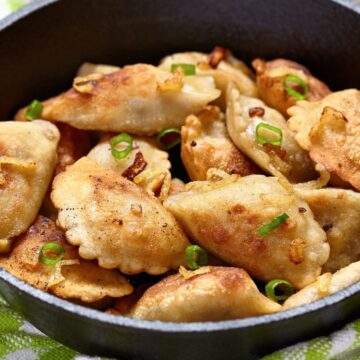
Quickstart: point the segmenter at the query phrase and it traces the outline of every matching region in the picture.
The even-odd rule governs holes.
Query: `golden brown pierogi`
[[[259,59],[255,59],[252,64],[256,72],[256,80],[260,98],[267,104],[280,112],[285,116],[287,116],[287,109],[296,104],[296,98],[288,94],[284,82],[286,76],[290,75],[298,77],[306,83],[308,90],[305,98],[309,101],[313,101],[320,100],[331,92],[327,85],[313,76],[307,68],[295,62],[284,59],[277,59],[270,61],[266,61]]]
[[[56,162],[56,151],[59,138],[59,132],[53,124],[40,120],[29,122],[18,122],[12,121],[0,122],[0,203],[2,207],[0,218],[0,252],[5,252],[9,250],[9,246],[12,239],[27,230],[37,215],[53,174]]]
[[[53,124],[55,124],[58,129],[60,133],[60,139],[58,143],[57,150],[57,161],[54,173],[55,175],[65,170],[66,166],[73,164],[77,160],[81,157],[86,155],[91,147],[91,141],[89,132],[79,130],[64,123],[57,122]],[[24,108],[17,112],[14,120],[21,121],[28,121],[25,116],[27,108]]]
[[[268,281],[274,279],[286,279],[299,289],[312,282],[320,275],[322,265],[326,262],[329,256],[329,246],[326,241],[326,235],[314,218],[309,206],[294,193],[291,187],[286,182],[284,187],[281,180],[274,177],[266,177],[262,175],[251,175],[238,179],[233,175],[227,179],[212,183],[208,182],[198,182],[187,184],[188,191],[179,193],[171,196],[164,202],[164,206],[172,212],[189,237],[209,251],[228,263],[243,268],[252,276],[263,281]],[[258,233],[258,229],[282,213],[286,213],[289,217],[285,222],[267,234],[263,236]]]
[[[196,73],[200,75],[211,76],[215,79],[216,86],[221,92],[221,96],[214,102],[224,110],[226,106],[225,94],[229,82],[232,81],[241,94],[255,97],[259,94],[255,83],[251,76],[251,70],[249,70],[243,62],[237,59],[224,49],[222,49],[224,52],[222,58],[214,64],[213,57],[217,57],[216,48],[212,54],[208,54],[197,52],[190,52],[176,53],[163,58],[160,63],[159,68],[167,70],[170,70],[172,64],[184,63],[188,64],[192,64],[196,66]]]
[[[209,168],[216,168],[222,170],[230,174],[237,174],[244,176],[261,172],[259,168],[239,150],[235,146],[230,139],[226,128],[225,117],[218,107],[214,106],[208,106],[195,115],[191,115],[186,119],[185,124],[181,129],[181,157],[184,165],[191,180],[206,180],[206,175]]]
[[[360,262],[354,262],[333,274],[329,273],[326,273],[318,277],[316,281],[302,289],[298,292],[287,299],[283,305],[284,310],[295,307],[310,303],[332,294],[360,281]]]
[[[288,127],[285,119],[279,112],[265,105],[261,100],[241,95],[237,89],[230,83],[227,94],[227,106],[226,119],[227,127],[230,137],[236,146],[259,166],[265,171],[275,176],[287,178],[290,182],[295,183],[307,181],[315,178],[316,174],[314,167],[307,153],[301,149],[295,140],[295,135]],[[271,146],[271,144],[260,144],[258,140],[256,132],[257,126],[262,123],[273,126],[280,130],[282,135],[282,141],[281,146]]]
[[[76,78],[72,89],[44,102],[41,118],[53,121],[64,122],[78,129],[117,132],[127,132],[139,135],[151,135],[158,132],[164,128],[181,126],[189,114],[197,112],[207,104],[219,97],[220,91],[215,88],[215,84],[212,78],[208,76],[183,76],[180,72],[172,73],[161,70],[153,66],[144,64],[128,65],[115,72],[108,74],[91,74],[85,77]]]
[[[324,265],[323,272],[334,272],[348,265],[353,262],[360,260],[360,223],[359,219],[360,209],[360,194],[351,190],[347,190],[331,188],[326,188],[315,190],[303,190],[297,193],[310,207],[314,215],[315,219],[326,232],[328,242],[330,246],[330,256],[328,260]]]
[[[335,175],[344,181],[350,183],[355,189],[360,190],[360,145],[359,141],[360,121],[360,90],[350,89],[333,93],[316,102],[301,101],[295,106],[290,108],[288,112],[291,116],[288,123],[290,128],[296,132],[296,139],[302,148],[308,151],[311,158],[316,162],[322,163],[330,173]]]
[[[79,255],[85,259],[97,259],[101,267],[110,269],[117,268],[126,274],[134,274],[144,272],[152,274],[161,274],[171,269],[175,269],[184,262],[184,252],[189,243],[183,232],[176,222],[174,218],[161,204],[156,198],[149,195],[138,186],[109,169],[104,168],[88,158],[84,157],[55,178],[51,198],[59,212],[58,223],[66,232],[66,238],[70,243],[79,247]]]
[[[0,257],[0,268],[1,266],[20,279],[42,290],[51,292],[62,298],[79,299],[84,302],[89,303],[95,302],[107,297],[112,297],[117,298],[131,293],[133,289],[124,276],[115,270],[109,270],[100,268],[96,263],[80,259],[78,255],[77,249],[66,241],[64,233],[59,229],[55,225],[51,220],[41,216],[38,216],[34,224],[22,235],[17,239],[11,252],[8,256],[4,256]],[[62,278],[51,284],[57,267],[42,264],[39,260],[39,254],[42,247],[47,242],[56,243],[62,245],[65,250],[64,260],[78,260],[74,264],[68,265],[62,265],[60,271]]]
[[[131,180],[142,171],[146,169],[153,169],[157,168],[170,169],[171,165],[168,152],[160,150],[153,139],[142,137],[133,137],[133,150],[123,159],[117,159],[112,155],[111,150],[110,140],[101,142],[92,149],[87,156],[102,166],[113,170],[119,174]]]
[[[250,277],[243,269],[228,267],[213,267],[209,266],[193,272],[188,278],[180,274],[169,276],[149,288],[139,300],[132,312],[132,317],[140,319],[179,322],[214,321],[235,319],[272,313],[280,311],[281,306],[260,293],[255,284]]]

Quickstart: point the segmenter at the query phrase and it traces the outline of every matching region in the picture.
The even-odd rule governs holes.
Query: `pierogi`
[[[112,170],[104,168],[88,158],[84,157],[55,178],[51,198],[59,213],[57,222],[60,227],[65,230],[67,240],[72,244],[79,247],[79,254],[82,258],[90,260],[96,259],[101,267],[108,269],[118,268],[123,274],[134,274],[145,272],[155,275],[164,273],[171,269],[175,269],[184,262],[183,254],[189,243],[186,237],[174,218],[161,204],[156,198],[151,196],[133,183],[119,175]]]
[[[0,253],[9,251],[11,242],[15,237],[26,231],[36,217],[46,193],[56,164],[57,154],[57,146],[59,139],[59,131],[53,124],[40,120],[29,122],[18,122],[12,121],[0,122],[0,201],[2,208],[0,219]]]
[[[169,196],[163,205],[172,212],[189,237],[210,252],[216,255],[231,265],[244,268],[252,276],[263,281],[268,281],[272,279],[285,279],[291,282],[295,288],[299,289],[312,282],[320,275],[322,265],[326,262],[329,256],[329,248],[324,231],[315,220],[309,206],[294,193],[290,187],[284,187],[277,178],[260,175],[251,175],[239,179],[231,178],[212,183],[196,182],[192,188],[188,183],[188,191]],[[289,217],[285,222],[265,236],[260,235],[257,229],[282,213],[286,213]]]

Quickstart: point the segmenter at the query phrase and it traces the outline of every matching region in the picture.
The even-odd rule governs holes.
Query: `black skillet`
[[[136,62],[157,62],[163,55],[182,50],[196,50],[209,51],[215,44],[230,48],[241,58],[248,61],[256,57],[272,58],[284,57],[296,60],[308,66],[312,72],[325,81],[334,89],[360,87],[360,4],[356,1],[336,0],[188,0],[41,0],[33,3],[0,23],[0,119],[11,118],[15,110],[35,98],[45,98],[69,87],[75,71],[84,60],[118,65]],[[67,345],[85,353],[117,357],[121,359],[235,359],[256,358],[292,343],[332,331],[360,314],[360,283],[314,303],[277,314],[231,321],[181,324],[141,321],[110,315],[73,304],[37,290],[1,270],[0,275],[0,292],[10,304],[43,332]]]

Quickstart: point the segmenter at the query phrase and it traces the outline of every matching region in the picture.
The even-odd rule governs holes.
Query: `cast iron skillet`
[[[282,57],[290,58],[305,64],[319,77],[324,80],[334,89],[360,86],[360,7],[356,1],[300,0],[151,0],[97,0],[43,0],[36,2],[0,23],[0,119],[11,118],[15,110],[35,98],[45,98],[69,87],[76,69],[85,60],[119,65],[135,62],[157,62],[163,55],[182,50],[209,51],[215,44],[231,48],[239,57],[248,61],[259,56],[267,58]],[[121,359],[235,359],[256,358],[286,345],[331,331],[358,315],[360,302],[360,283],[314,303],[276,314],[231,321],[181,324],[141,321],[110,315],[76,305],[35,289],[1,269],[0,274],[0,292],[10,304],[43,332],[65,344],[85,353],[117,357]]]

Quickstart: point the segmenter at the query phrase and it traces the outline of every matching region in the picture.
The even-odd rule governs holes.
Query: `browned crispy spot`
[[[249,252],[252,253],[257,256],[261,253],[264,253],[267,247],[265,242],[264,239],[261,238],[255,235],[249,235],[247,239],[246,240],[246,246]],[[256,263],[255,265],[254,263],[254,269],[258,268],[257,267]]]
[[[223,244],[231,240],[231,235],[227,229],[223,225],[218,223],[219,224],[214,223],[216,224],[209,224],[200,228],[200,234],[204,234],[201,236],[206,236],[210,238],[215,244]]]
[[[229,271],[228,273],[224,272],[222,277],[220,272],[218,271],[221,284],[225,289],[231,289],[235,288],[239,286],[245,286],[246,283],[248,279],[248,274],[242,269],[238,269],[238,271],[234,272]]]
[[[325,223],[322,228],[323,228],[323,229],[325,232],[331,229],[332,227],[333,229],[333,224],[331,223]]]
[[[211,67],[215,69],[218,66],[221,61],[225,59],[227,52],[228,51],[224,48],[220,47],[215,47],[209,55],[209,59],[208,62]]]
[[[278,156],[281,160],[285,159],[286,155],[287,155],[286,150],[279,146],[278,146],[271,144],[266,143],[266,144],[263,145],[263,150],[264,148],[265,152],[269,154]]]
[[[260,117],[264,116],[265,112],[265,109],[262,107],[252,107],[254,108],[250,108],[248,111],[250,117],[254,117],[256,116]]]
[[[240,204],[236,204],[233,206],[232,207],[230,211],[232,211],[230,212],[236,214],[240,214],[244,212],[245,210],[246,212],[246,208]]]
[[[147,166],[147,162],[145,160],[141,151],[138,151],[135,156],[135,158],[133,164],[124,171],[121,175],[131,181],[135,178],[135,176],[142,172],[146,167]]]
[[[289,258],[293,263],[298,264],[302,263],[304,260],[304,255],[307,245],[305,240],[300,238],[295,238],[297,239],[292,240],[290,244],[289,251]]]

